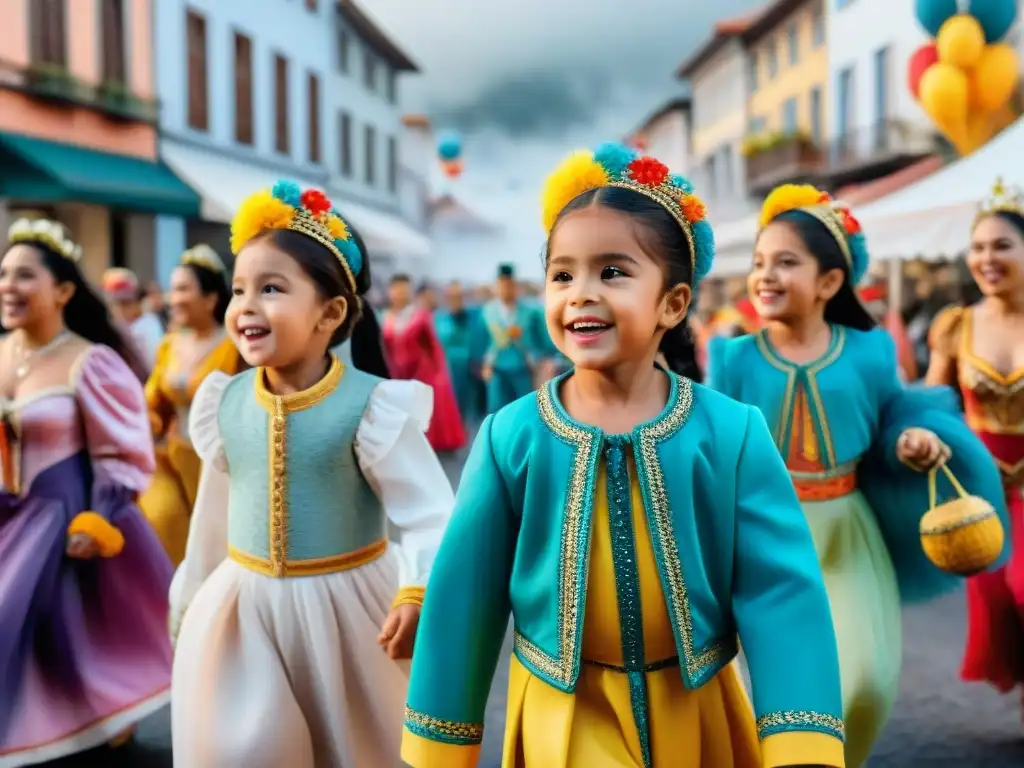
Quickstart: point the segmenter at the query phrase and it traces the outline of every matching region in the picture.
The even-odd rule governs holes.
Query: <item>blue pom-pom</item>
[[[861,232],[848,237],[848,245],[851,256],[851,281],[854,286],[858,285],[866,273],[868,268],[870,259],[865,236]]]
[[[361,272],[363,265],[363,257],[361,252],[355,241],[350,238],[348,239],[336,239],[334,242],[345,259],[354,275],[358,276]]]
[[[671,174],[669,180],[672,185],[679,189],[685,194],[693,194],[693,187],[689,180],[680,174]]]
[[[986,42],[990,44],[1002,40],[1011,28],[1016,18],[1017,12],[1017,0],[969,0],[968,11],[980,24],[984,32]]]
[[[271,191],[272,196],[281,201],[295,208],[301,207],[301,188],[294,182],[283,180],[279,180],[274,185]]]
[[[957,0],[915,0],[915,11],[917,20],[925,30],[933,37],[937,36],[939,30],[945,21],[959,12]]]
[[[621,177],[629,166],[636,158],[636,153],[630,148],[618,143],[607,142],[599,145],[594,152],[594,160],[600,164],[611,177]]]
[[[713,265],[715,249],[714,235],[712,228],[706,218],[691,224],[695,246],[694,263],[695,273],[692,281],[694,285],[700,282],[710,271]]]

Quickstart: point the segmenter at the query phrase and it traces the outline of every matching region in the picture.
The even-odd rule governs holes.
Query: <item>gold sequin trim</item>
[[[482,739],[483,725],[475,723],[463,723],[436,718],[416,711],[407,706],[405,710],[405,726],[414,733],[438,741],[460,744],[472,744],[479,743]]]
[[[844,739],[845,731],[843,720],[832,715],[810,711],[780,711],[766,714],[757,719],[757,727],[759,738],[763,739],[775,733],[792,730],[817,730],[835,736],[840,739]]]
[[[285,576],[286,566],[286,509],[285,486],[285,443],[286,421],[282,404],[279,398],[275,402],[274,412],[270,417],[270,483],[269,548],[272,574],[279,577]]]

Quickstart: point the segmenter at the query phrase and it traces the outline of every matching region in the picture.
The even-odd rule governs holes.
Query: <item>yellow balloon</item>
[[[994,111],[1005,105],[1016,91],[1019,81],[1019,69],[1018,56],[1014,48],[1005,44],[992,44],[984,48],[975,67],[968,75],[969,87],[969,102],[972,109],[979,109],[989,112]]]
[[[960,69],[950,64],[938,62],[924,72],[919,83],[919,102],[936,126],[958,148],[966,143],[968,107],[968,76]]]
[[[951,17],[942,25],[936,38],[936,46],[940,62],[950,64],[965,69],[972,69],[976,64],[985,46],[984,32],[979,22],[972,16],[961,14]]]

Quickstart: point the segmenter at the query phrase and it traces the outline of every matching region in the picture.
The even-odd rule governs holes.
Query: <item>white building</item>
[[[503,228],[486,220],[453,194],[444,194],[430,204],[429,224],[433,253],[432,265],[429,276],[431,282],[438,284],[456,281],[471,285],[490,283],[495,277],[496,262],[494,255],[508,250]]]
[[[643,151],[659,159],[674,172],[689,178],[692,173],[691,163],[692,159],[691,103],[689,98],[678,97],[666,102],[650,115],[633,133],[626,141],[631,144],[643,147]]]

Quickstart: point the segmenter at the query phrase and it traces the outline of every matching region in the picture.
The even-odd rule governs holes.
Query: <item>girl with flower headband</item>
[[[511,611],[515,627],[503,760],[504,768],[680,767],[843,766],[843,730],[837,657],[828,604],[812,541],[788,477],[761,414],[655,364],[660,343],[685,320],[694,290],[711,267],[714,245],[703,204],[683,177],[619,144],[608,144],[570,156],[548,179],[543,196],[547,231],[545,310],[550,338],[575,367],[484,420],[465,468],[454,512],[435,563],[417,640],[403,739],[403,758],[415,768],[477,766],[485,704]],[[733,664],[742,641],[753,680],[755,717]]]
[[[898,378],[894,343],[861,306],[854,288],[867,270],[868,254],[861,228],[849,209],[810,185],[785,185],[774,190],[765,200],[747,289],[766,327],[754,335],[710,341],[708,383],[736,400],[758,407],[773,430],[774,442],[785,461],[812,533],[829,593],[839,650],[846,729],[846,766],[862,766],[886,722],[897,693],[901,653],[900,600],[918,600],[933,596],[958,583],[928,562],[920,544],[919,521],[926,510],[926,471],[947,460],[964,486],[990,501],[998,494],[998,478],[981,445],[956,416],[950,392],[905,389]]]
[[[935,318],[929,338],[932,354],[926,379],[929,383],[957,385],[961,391],[967,423],[980,437],[994,457],[1002,475],[1010,514],[1013,550],[1006,567],[970,578],[967,585],[968,636],[961,676],[968,681],[987,681],[1004,693],[1019,686],[1024,707],[1024,191],[998,181],[980,207],[973,227],[967,265],[984,298],[972,307],[947,309]]]
[[[183,560],[191,515],[198,487],[201,462],[193,446],[188,430],[189,410],[198,388],[208,375],[216,370],[232,376],[245,366],[224,327],[224,320],[230,298],[227,270],[217,253],[208,245],[200,244],[184,252],[171,276],[169,302],[172,330],[165,335],[157,351],[155,366],[147,381],[145,389],[151,427],[157,442],[157,468],[150,486],[140,499],[140,507],[156,531],[175,567]]]
[[[58,222],[18,220],[9,228],[9,245],[0,262],[0,322],[8,332],[0,341],[0,765],[5,768],[46,763],[107,743],[123,743],[134,725],[166,704],[171,675],[171,649],[166,634],[167,593],[173,569],[159,542],[133,501],[148,483],[155,464],[142,386],[135,372],[131,346],[118,332],[102,301],[86,283],[77,264],[81,251]]]
[[[213,371],[198,389],[190,414],[190,432],[203,466],[185,557],[172,586],[172,634],[177,634],[172,711],[174,758],[187,766],[391,766],[397,763],[410,653],[434,551],[454,500],[449,481],[423,434],[432,409],[430,389],[415,381],[384,381],[342,363],[328,350],[346,341],[360,315],[360,282],[365,256],[324,194],[282,181],[246,200],[232,223],[232,249],[236,256],[226,327],[251,369],[234,377]]]

